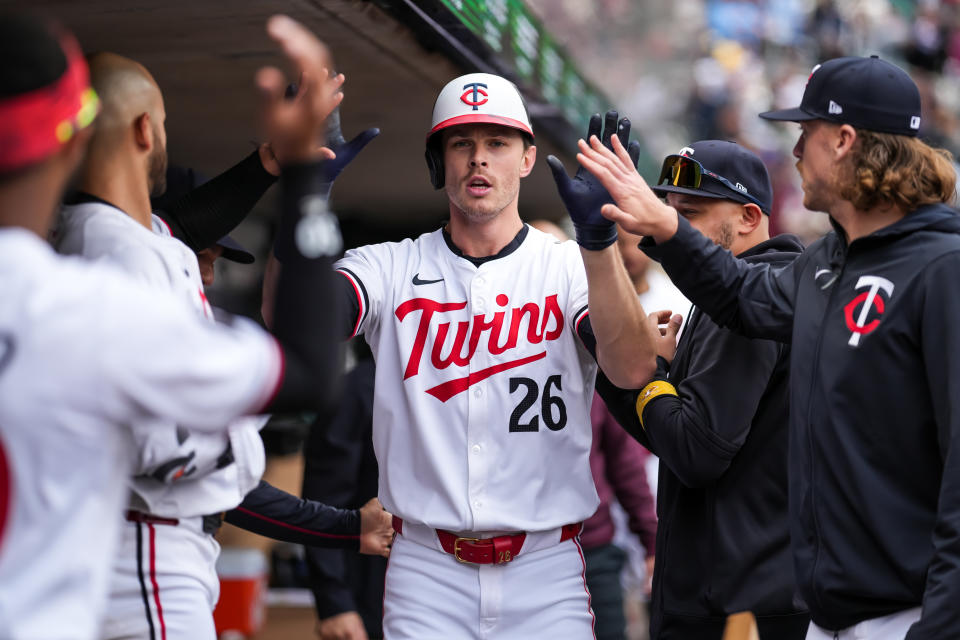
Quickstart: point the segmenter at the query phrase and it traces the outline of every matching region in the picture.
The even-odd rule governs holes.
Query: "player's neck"
[[[89,157],[81,173],[78,186],[79,190],[109,202],[148,229],[152,228],[152,209],[150,203],[147,177],[140,164],[126,157],[120,162],[103,162],[101,158]]]
[[[46,239],[62,194],[62,180],[57,180],[50,171],[28,171],[27,175],[11,181],[0,189],[0,228],[18,227],[32,232],[41,238]]]
[[[451,216],[447,228],[453,242],[464,254],[471,257],[480,258],[497,254],[514,239],[523,227],[523,223],[516,209],[506,209],[492,219],[481,222],[470,219],[461,212],[455,211],[451,208]]]

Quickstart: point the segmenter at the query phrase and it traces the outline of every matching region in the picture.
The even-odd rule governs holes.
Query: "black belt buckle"
[[[223,523],[224,514],[222,511],[214,514],[206,515],[202,517],[202,529],[204,533],[211,535],[215,535]]]

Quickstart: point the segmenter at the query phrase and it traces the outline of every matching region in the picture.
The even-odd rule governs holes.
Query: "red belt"
[[[175,526],[179,524],[179,520],[175,518],[168,518],[159,516],[134,510],[127,510],[125,514],[125,519],[130,522],[134,522],[150,524],[169,525]]]
[[[520,551],[526,538],[526,533],[521,533],[480,539],[476,538],[459,537],[455,534],[448,531],[437,529],[436,533],[439,541],[444,551],[454,556],[459,562],[477,564],[500,564],[510,562]],[[560,542],[575,538],[582,531],[582,523],[577,523],[562,526]],[[393,515],[393,528],[397,533],[402,535],[402,519]]]

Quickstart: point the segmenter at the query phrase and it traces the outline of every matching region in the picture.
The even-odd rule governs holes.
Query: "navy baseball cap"
[[[832,59],[814,67],[809,77],[799,107],[761,113],[760,117],[770,120],[801,121],[821,119],[862,129],[916,137],[919,131],[921,118],[921,102],[918,88],[908,74],[898,67],[875,56],[865,57],[845,57]]]
[[[704,197],[731,200],[745,204],[750,203],[757,204],[765,214],[770,215],[773,197],[771,181],[767,169],[761,159],[751,151],[733,142],[718,140],[705,140],[696,142],[665,158],[657,185],[651,189],[661,197],[672,192]]]
[[[222,257],[228,260],[243,264],[249,264],[255,262],[255,257],[240,244],[228,235],[223,237],[214,244],[222,248]]]

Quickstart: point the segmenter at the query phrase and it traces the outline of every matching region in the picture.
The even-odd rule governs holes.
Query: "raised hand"
[[[327,118],[343,99],[340,89],[345,79],[342,74],[330,76],[331,61],[327,48],[305,27],[287,16],[275,15],[267,23],[267,34],[277,43],[299,74],[298,92],[292,98],[285,95],[288,82],[280,70],[273,67],[264,67],[257,72],[256,83],[262,95],[262,120],[267,137],[271,142],[272,151],[285,165],[309,162],[331,157],[329,153],[317,144],[325,132]]]
[[[677,347],[677,337],[683,320],[681,314],[673,314],[669,309],[650,313],[647,319],[651,332],[655,337],[657,355],[664,358],[668,363],[672,363]]]
[[[571,218],[575,229],[577,241],[583,248],[591,250],[601,250],[616,241],[616,226],[600,214],[603,205],[613,203],[612,198],[602,184],[580,165],[573,179],[569,177],[561,161],[551,154],[547,160],[552,172],[561,198]],[[603,122],[599,114],[594,114],[591,118],[588,127],[588,139],[602,139],[602,144],[609,146],[612,138],[622,138],[628,141],[631,125],[628,118],[618,119],[617,111],[608,111]],[[632,158],[635,166],[639,158],[640,147],[638,141],[629,144],[629,154]]]
[[[330,115],[327,121],[325,141],[325,146],[334,153],[334,158],[324,161],[323,168],[324,180],[331,185],[343,170],[367,144],[380,134],[379,128],[374,127],[362,131],[349,141],[345,140],[341,130],[339,106]]]
[[[676,233],[678,223],[676,210],[661,201],[636,170],[636,161],[616,136],[612,136],[610,148],[605,147],[596,136],[591,136],[588,142],[581,139],[578,143],[580,151],[576,157],[583,168],[604,187],[612,199],[613,204],[603,204],[600,210],[602,216],[613,223],[618,223],[625,229],[635,234],[652,236],[657,242],[666,242]]]
[[[378,498],[371,498],[360,510],[361,522],[360,545],[359,551],[364,554],[373,555],[389,556],[390,548],[392,544],[394,533],[392,526],[392,515],[384,509]]]

